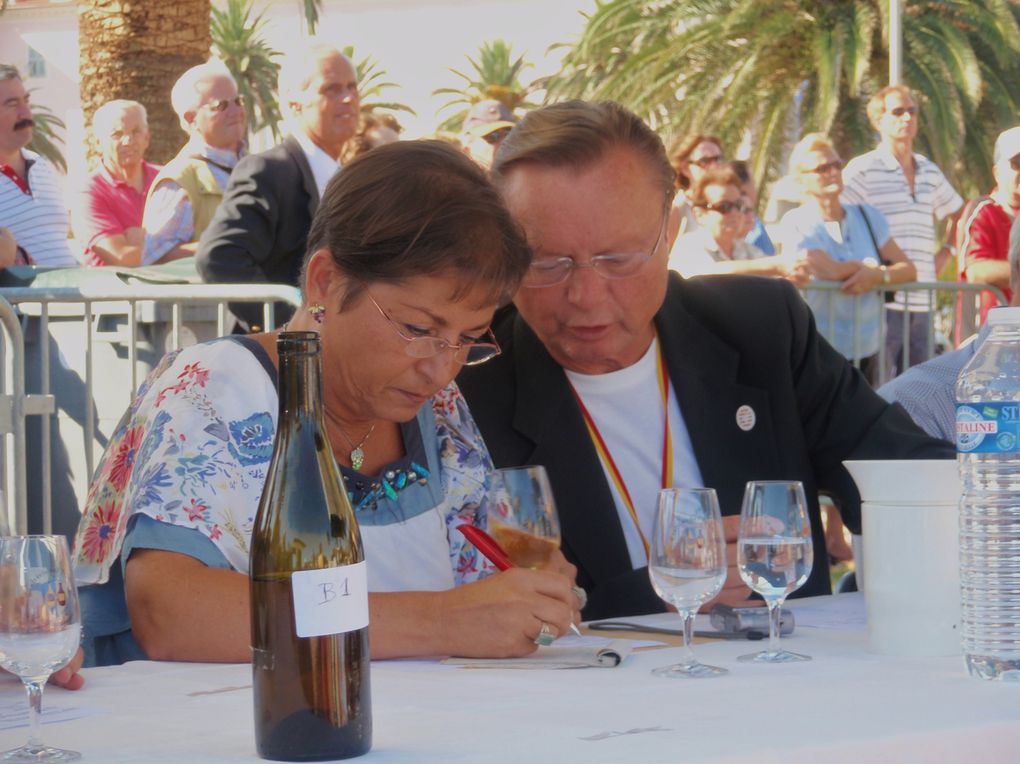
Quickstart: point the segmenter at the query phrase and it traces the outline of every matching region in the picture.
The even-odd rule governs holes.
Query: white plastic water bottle
[[[962,645],[967,667],[972,676],[1003,681],[1020,681],[1020,308],[999,308],[988,313],[989,335],[961,372],[956,385],[956,433],[958,461],[963,489],[960,506],[960,557]]]

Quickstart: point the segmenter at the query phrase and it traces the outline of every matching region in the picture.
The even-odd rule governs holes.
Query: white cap
[[[1020,324],[1020,307],[998,307],[989,311],[987,317],[986,322],[990,327],[999,324]]]
[[[1006,130],[999,134],[996,140],[994,149],[993,158],[994,163],[997,164],[1002,161],[1011,159],[1020,153],[1020,127],[1015,127]]]

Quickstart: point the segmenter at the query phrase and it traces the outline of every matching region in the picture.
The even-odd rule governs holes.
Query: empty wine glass
[[[654,590],[663,600],[677,608],[683,622],[683,656],[680,663],[655,669],[652,673],[656,676],[702,678],[728,673],[726,669],[700,663],[694,656],[691,646],[695,618],[698,608],[720,591],[726,578],[727,566],[724,532],[716,492],[712,489],[688,489],[670,488],[660,491],[649,559],[649,573]]]
[[[26,688],[29,702],[30,732],[28,742],[20,748],[0,754],[0,761],[36,762],[74,761],[81,758],[80,753],[50,747],[43,744],[40,733],[40,718],[43,690],[48,677],[71,660],[80,645],[81,625],[78,597],[71,571],[67,543],[63,536],[40,536],[0,537],[0,666],[20,677]]]
[[[748,586],[764,598],[769,609],[769,644],[767,649],[754,654],[740,656],[738,660],[775,663],[810,660],[810,657],[780,649],[780,618],[782,605],[788,595],[804,584],[810,574],[813,563],[813,549],[811,529],[803,487],[801,481],[752,481],[747,483],[742,505],[738,541],[738,566],[741,577]]]
[[[519,467],[493,470],[487,523],[489,532],[503,549],[516,567],[538,568],[547,563],[560,545],[560,531],[553,494],[546,471],[541,465]]]

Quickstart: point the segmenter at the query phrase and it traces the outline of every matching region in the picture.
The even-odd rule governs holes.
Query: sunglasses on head
[[[211,111],[218,112],[223,112],[228,109],[231,104],[233,104],[239,107],[244,107],[244,97],[239,95],[233,99],[220,99],[211,101],[205,104]]]
[[[833,161],[822,164],[810,169],[809,172],[820,175],[825,174],[831,171],[837,171],[843,169],[843,164],[841,160],[833,160]]]
[[[703,169],[716,164],[722,161],[722,154],[718,155],[708,156],[690,160],[690,163],[698,166]]]
[[[890,110],[890,113],[895,117],[900,117],[904,115],[904,114],[915,115],[918,113],[918,107],[914,106],[908,107],[896,107]]]

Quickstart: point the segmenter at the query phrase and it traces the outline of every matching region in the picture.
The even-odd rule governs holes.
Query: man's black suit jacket
[[[244,157],[233,170],[227,190],[212,222],[202,235],[196,258],[197,267],[204,281],[211,283],[279,283],[297,286],[306,251],[307,237],[319,197],[313,174],[301,146],[293,136],[288,136],[281,144],[261,153]],[[246,330],[263,324],[262,305],[234,303],[231,309]],[[278,304],[275,313],[277,326],[287,320],[293,312],[289,306]]]
[[[756,277],[718,276],[685,280],[671,273],[666,301],[654,318],[671,379],[705,485],[717,489],[723,515],[739,514],[745,482],[754,479],[796,479],[804,481],[813,533],[815,567],[799,595],[830,593],[828,565],[817,497],[819,489],[831,489],[844,500],[847,524],[859,528],[859,495],[841,463],[845,459],[954,458],[952,446],[924,435],[899,406],[888,404],[873,391],[862,376],[817,333],[811,312],[794,288],[783,280]],[[564,554],[578,569],[578,583],[588,591],[587,619],[655,612],[665,608],[650,586],[646,567],[632,568],[611,491],[564,373],[521,317],[511,308],[497,319],[495,331],[504,353],[489,363],[464,369],[458,379],[497,467],[540,463],[548,469],[560,516]],[[753,408],[757,422],[748,432],[737,426],[736,411],[745,404]]]

